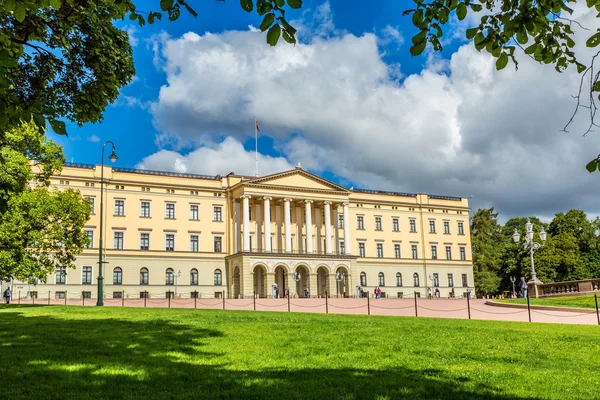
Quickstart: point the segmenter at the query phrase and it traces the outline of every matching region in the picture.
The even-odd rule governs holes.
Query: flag
[[[256,130],[259,132],[260,132],[260,127],[259,129],[258,121],[255,121]]]

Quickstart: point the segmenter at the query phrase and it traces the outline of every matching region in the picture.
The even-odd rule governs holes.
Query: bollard
[[[84,293],[82,290],[82,305],[85,305],[85,300]]]
[[[225,300],[224,291],[222,291],[223,306],[223,310],[225,310]]]
[[[596,311],[597,315],[598,325],[600,325],[600,315],[599,311],[598,304],[597,294],[594,295],[595,301]]]
[[[256,293],[254,290],[253,295],[253,308],[255,312],[256,310]]]
[[[415,317],[418,317],[417,300],[417,296],[415,291],[414,295],[415,307]]]
[[[144,307],[146,307],[147,298],[148,296],[148,292],[146,291],[144,291]]]
[[[469,321],[471,319],[470,302],[470,295],[467,295],[467,299],[468,313],[468,317]]]
[[[196,290],[194,293],[195,293],[194,302],[194,309],[198,308],[197,307],[197,299],[198,295]]]
[[[48,294],[48,305],[50,305],[50,293],[51,293],[49,289]]]
[[[527,300],[528,312],[529,322],[531,322],[531,315],[530,304],[529,291],[527,291]]]
[[[370,315],[370,296],[369,292],[367,296],[368,308],[368,315]]]
[[[169,290],[168,295],[168,308],[171,308],[171,293]]]
[[[325,296],[326,300],[326,314],[328,314],[328,294],[326,290],[325,294],[326,298]]]

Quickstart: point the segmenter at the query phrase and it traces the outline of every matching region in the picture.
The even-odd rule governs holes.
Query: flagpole
[[[255,126],[254,124],[255,130],[255,176],[258,177],[258,143],[257,139],[258,133],[257,126],[257,120],[255,117]]]

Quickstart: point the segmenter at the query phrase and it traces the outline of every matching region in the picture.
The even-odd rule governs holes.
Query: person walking
[[[455,298],[455,291],[454,287],[452,287],[451,294],[451,298]]]
[[[428,299],[432,299],[432,289],[430,288],[428,288]]]
[[[520,289],[521,293],[521,297],[526,298],[528,289],[527,284],[524,277],[521,277],[520,281],[518,285]]]
[[[382,298],[381,297],[381,290],[378,286],[376,290],[377,298],[378,299]]]
[[[12,292],[10,288],[10,287],[6,289],[4,293],[6,304],[10,304],[11,296],[12,296]]]

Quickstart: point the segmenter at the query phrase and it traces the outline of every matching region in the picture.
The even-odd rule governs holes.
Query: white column
[[[264,235],[264,249],[267,253],[272,251],[271,246],[271,222],[270,207],[270,203],[271,197],[264,197]]]
[[[281,210],[281,205],[274,205],[275,213],[275,239],[274,243],[275,247],[273,250],[280,252],[284,251],[284,247],[282,243],[282,233]]]
[[[334,239],[334,243],[335,253],[339,252],[340,248],[339,241],[339,217],[338,206],[336,205],[334,206],[333,215]]]
[[[243,225],[243,251],[250,251],[250,239],[249,216],[249,202],[250,196],[245,195],[241,196],[243,203],[242,209]]]
[[[331,225],[330,210],[331,202],[326,201],[324,204],[325,220],[324,218],[325,230],[325,247],[326,254],[331,254],[332,252],[331,239]]]
[[[255,211],[255,222],[256,226],[255,231],[256,232],[255,237],[255,241],[254,245],[255,249],[259,251],[263,249],[262,242],[262,229],[261,224],[262,220],[261,213],[261,206],[259,202],[255,201],[254,205]]]
[[[297,203],[295,203],[296,215],[296,231],[297,245],[298,253],[301,253],[306,250],[304,248],[303,237],[302,227],[303,221],[303,214],[300,206],[299,208]]]
[[[350,232],[349,209],[349,203],[343,203],[344,226],[344,231],[345,253],[347,254],[351,254],[351,243]]]
[[[307,240],[306,245],[306,253],[313,253],[313,243],[312,220],[312,213],[311,206],[312,200],[305,200],[306,225],[306,236]]]
[[[240,238],[241,234],[240,217],[240,203],[234,200],[233,206],[234,212],[234,248],[236,253],[240,251]]]
[[[287,252],[291,252],[291,223],[290,218],[291,214],[290,207],[290,203],[291,199],[285,197],[284,202],[284,210],[285,238],[284,250]]]
[[[314,211],[315,217],[315,228],[316,226],[315,235],[315,246],[314,251],[320,254],[320,253],[324,252],[323,245],[322,247],[321,223],[322,225],[321,216],[321,209],[316,207],[315,207]]]

